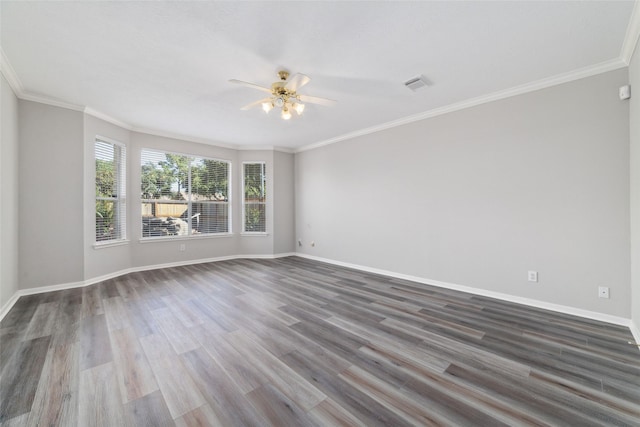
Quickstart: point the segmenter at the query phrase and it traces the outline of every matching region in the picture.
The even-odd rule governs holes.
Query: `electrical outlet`
[[[181,251],[185,251],[186,249],[186,245],[184,244],[180,244],[179,249]]]
[[[528,271],[528,281],[531,282],[538,282],[538,272],[534,271]]]
[[[598,297],[601,298],[609,299],[610,297],[609,291],[609,287],[603,286],[599,286],[598,289]]]

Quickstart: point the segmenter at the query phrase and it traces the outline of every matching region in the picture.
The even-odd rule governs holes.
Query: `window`
[[[231,164],[225,161],[169,153],[143,149],[141,155],[142,237],[188,236],[227,233],[231,232],[230,221],[230,206],[229,201]]]
[[[95,145],[95,173],[96,195],[96,243],[107,243],[126,239],[126,149],[124,145],[115,142],[111,142],[96,138]]]
[[[243,231],[250,233],[266,233],[266,185],[265,162],[257,162],[255,163],[243,163],[243,187],[244,191],[243,212]]]

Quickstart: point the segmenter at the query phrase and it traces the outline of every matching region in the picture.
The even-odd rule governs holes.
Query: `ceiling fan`
[[[299,115],[304,111],[305,103],[318,104],[318,105],[331,106],[335,105],[336,101],[329,99],[299,94],[296,92],[311,80],[308,76],[299,73],[294,75],[289,79],[289,71],[282,70],[278,72],[279,81],[272,83],[271,88],[264,87],[256,84],[234,79],[229,80],[229,82],[260,90],[269,93],[269,97],[251,103],[241,108],[241,110],[247,110],[257,105],[261,104],[264,111],[268,113],[274,108],[281,108],[281,117],[285,120],[289,120],[292,116],[292,109]]]

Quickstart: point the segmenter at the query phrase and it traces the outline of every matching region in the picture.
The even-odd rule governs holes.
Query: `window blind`
[[[117,143],[96,139],[94,147],[95,166],[96,220],[96,243],[109,242],[126,239],[126,146]]]
[[[142,237],[156,237],[189,236],[201,234],[229,233],[230,229],[229,187],[230,163],[225,161],[144,149],[141,153]]]
[[[266,166],[264,162],[257,162],[253,163],[243,163],[243,231],[250,233],[262,233],[266,232]]]

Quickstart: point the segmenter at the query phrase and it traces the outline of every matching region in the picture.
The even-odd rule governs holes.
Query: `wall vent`
[[[428,83],[424,76],[420,75],[403,82],[405,86],[413,91],[417,91],[417,90],[422,88],[428,86]]]

